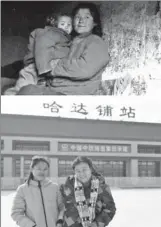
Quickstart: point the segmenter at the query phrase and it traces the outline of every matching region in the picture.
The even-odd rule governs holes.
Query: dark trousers
[[[47,87],[43,85],[28,85],[26,86],[21,88],[19,92],[18,91],[17,95],[66,95],[60,92],[56,92],[54,88],[54,87],[49,86]]]

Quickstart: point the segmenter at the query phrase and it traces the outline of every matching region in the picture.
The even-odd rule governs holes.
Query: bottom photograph
[[[1,226],[4,227],[75,227],[144,227],[160,226],[161,193],[161,124],[153,123],[113,121],[105,120],[80,119],[43,116],[17,115],[10,114],[1,114]]]

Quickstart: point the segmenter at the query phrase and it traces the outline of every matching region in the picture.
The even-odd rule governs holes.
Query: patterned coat
[[[94,223],[96,223],[98,227],[102,227],[107,226],[114,216],[116,211],[115,203],[114,201],[108,185],[105,182],[104,178],[101,176],[97,176],[99,180],[99,187],[97,200],[95,210],[95,218]],[[77,209],[74,193],[74,176],[69,176],[71,177],[68,177],[65,183],[66,184],[61,185],[60,189],[62,194],[65,206],[65,218],[64,227],[82,227]],[[90,196],[90,184],[85,187],[84,188],[84,193],[88,203]]]

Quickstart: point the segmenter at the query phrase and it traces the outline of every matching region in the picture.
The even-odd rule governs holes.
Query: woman
[[[23,227],[55,227],[57,223],[60,227],[59,219],[62,219],[63,215],[64,206],[62,202],[62,198],[58,188],[58,185],[53,183],[47,179],[48,174],[49,170],[49,162],[43,157],[36,156],[32,158],[30,174],[26,182],[18,187],[16,194],[14,198],[12,207],[11,214],[12,219],[16,222],[18,226]]]
[[[104,178],[95,170],[90,159],[86,157],[77,157],[74,161],[72,166],[74,171],[74,176],[68,177],[64,185],[61,185],[60,189],[62,194],[65,206],[64,224],[63,227],[90,227],[88,226],[97,227],[102,227],[107,226],[114,216],[116,210],[114,201],[108,185],[106,185]]]
[[[19,93],[19,95],[54,95],[58,94],[71,95],[92,95],[96,94],[99,89],[100,84],[103,70],[104,70],[109,60],[108,47],[102,39],[102,30],[101,26],[100,15],[98,11],[96,6],[92,3],[80,3],[73,11],[74,24],[74,28],[76,35],[71,45],[70,52],[68,56],[58,61],[57,64],[51,62],[52,68],[51,76],[53,76],[53,80],[49,87],[43,87],[30,85],[22,89]]]

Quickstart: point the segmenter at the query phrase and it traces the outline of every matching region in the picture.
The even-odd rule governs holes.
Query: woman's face
[[[75,166],[75,174],[78,180],[82,183],[86,183],[90,180],[91,176],[92,175],[91,170],[88,164],[83,162]]]
[[[40,181],[44,180],[48,175],[49,168],[48,167],[47,163],[43,162],[39,162],[39,163],[35,165],[32,169],[32,172],[35,180]]]
[[[79,9],[74,18],[74,27],[75,31],[79,34],[88,33],[86,32],[91,32],[93,28],[96,24],[95,24],[92,16],[89,9]]]

